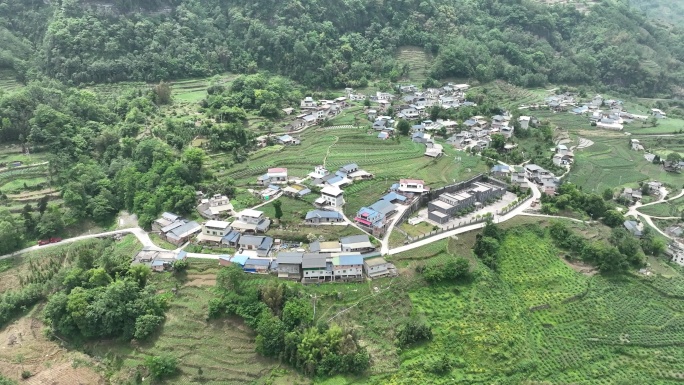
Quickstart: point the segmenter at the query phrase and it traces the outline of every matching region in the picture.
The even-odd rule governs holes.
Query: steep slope
[[[525,86],[538,86],[549,82],[600,85],[636,93],[652,95],[670,93],[672,85],[684,79],[684,42],[681,30],[661,28],[627,6],[604,0],[586,13],[580,13],[572,6],[551,6],[523,0],[436,0],[421,2],[406,0],[383,1],[373,0],[258,0],[254,1],[180,0],[137,3],[121,0],[105,6],[74,0],[65,1],[54,11],[41,44],[38,61],[43,72],[68,83],[109,82],[127,80],[155,80],[209,75],[223,71],[252,72],[262,69],[283,73],[310,86],[360,86],[381,75],[395,81],[410,69],[393,59],[397,47],[407,45],[420,46],[437,58],[428,75],[433,78],[462,77],[486,81],[497,78]]]

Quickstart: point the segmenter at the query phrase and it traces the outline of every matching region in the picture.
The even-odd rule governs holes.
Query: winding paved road
[[[433,242],[448,238],[455,235],[479,229],[484,227],[486,223],[483,222],[467,226],[461,227],[432,236],[413,243],[389,250],[387,254],[392,255],[415,249],[424,246]],[[519,206],[503,216],[494,216],[494,223],[500,223],[522,214],[524,210],[527,210],[535,199],[539,199],[541,197],[541,193],[536,184],[529,181],[527,181],[533,193],[533,198],[529,199]]]
[[[28,248],[17,251],[13,253],[2,256],[0,256],[0,260],[23,254],[28,252],[45,249],[58,246],[76,242],[89,239],[113,236],[120,234],[131,234],[135,235],[144,247],[155,250],[164,250],[153,243],[149,237],[148,233],[142,229],[137,227],[135,228],[130,228],[112,231],[93,234],[88,234],[62,240],[61,242],[48,244],[41,246],[36,245]]]
[[[660,234],[668,239],[672,239],[672,238],[655,225],[652,220],[653,218],[658,219],[679,219],[676,217],[660,217],[652,216],[642,213],[637,210],[641,207],[645,207],[653,205],[665,203],[679,198],[684,196],[684,189],[679,193],[675,196],[667,199],[666,198],[668,192],[665,188],[661,188],[661,195],[659,200],[645,204],[641,204],[640,202],[635,203],[635,205],[631,206],[625,215],[631,215],[637,218],[643,218],[643,220]]]

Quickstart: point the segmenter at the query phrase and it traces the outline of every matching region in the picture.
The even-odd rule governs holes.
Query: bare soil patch
[[[592,276],[598,273],[598,269],[594,266],[578,261],[572,261],[568,260],[561,254],[560,258],[563,262],[575,271],[587,276]]]
[[[10,378],[32,385],[44,384],[55,385],[105,384],[105,379],[92,368],[95,364],[89,357],[81,353],[68,351],[57,343],[49,340],[42,333],[44,325],[32,315],[28,315],[7,326],[4,330],[0,331],[0,373]],[[22,371],[28,371],[34,375],[27,380],[21,381],[21,375]]]
[[[192,274],[187,276],[188,281],[184,283],[183,287],[192,286],[198,287],[205,286],[215,286],[216,282],[216,274]]]

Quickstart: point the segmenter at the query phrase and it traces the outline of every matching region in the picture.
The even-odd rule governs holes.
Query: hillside
[[[662,29],[626,6],[607,1],[595,5],[590,12],[580,13],[572,6],[548,6],[526,1],[510,2],[501,0],[477,1],[472,0],[417,2],[403,0],[383,3],[367,0],[321,1],[236,1],[228,3],[215,0],[145,2],[144,6],[122,1],[97,5],[77,0],[63,1],[60,7],[33,1],[3,0],[0,24],[14,34],[0,43],[0,57],[17,58],[12,60],[0,60],[0,66],[36,76],[30,69],[33,65],[47,75],[70,84],[132,80],[150,81],[205,76],[227,71],[240,73],[264,70],[279,72],[307,85],[322,87],[361,86],[380,76],[396,81],[412,69],[394,58],[397,48],[408,45],[421,47],[436,58],[427,75],[436,79],[455,77],[486,81],[499,78],[521,86],[538,86],[550,82],[607,86],[644,95],[672,94],[672,85],[684,77],[684,47],[682,31]],[[28,41],[35,49],[29,58],[23,44]]]
[[[674,25],[680,25],[684,20],[684,3],[677,0],[629,0],[629,2],[632,6],[646,14],[649,17],[654,19],[668,22]]]

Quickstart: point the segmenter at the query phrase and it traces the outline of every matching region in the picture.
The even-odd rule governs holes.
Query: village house
[[[303,257],[303,253],[287,252],[282,252],[277,254],[276,261],[278,278],[298,281],[302,279],[302,274],[301,269]]]
[[[314,101],[312,97],[308,96],[300,102],[300,108],[305,109],[314,109],[318,106],[318,102]]]
[[[440,144],[434,143],[434,140],[430,140],[425,143],[426,145],[426,150],[424,155],[429,157],[436,158],[442,155],[443,155],[443,146]]]
[[[256,233],[262,233],[267,231],[270,225],[270,219],[264,216],[264,213],[260,211],[252,209],[246,209],[237,214],[238,218],[231,225],[232,228],[243,233],[247,232]]]
[[[270,237],[264,236],[244,235],[240,237],[238,242],[238,246],[242,251],[247,250],[256,251],[258,257],[267,257],[270,251],[273,246],[274,239]]]
[[[634,202],[641,200],[643,196],[640,189],[624,188],[623,192],[621,194],[622,197]]]
[[[340,172],[346,175],[359,171],[359,168],[357,164],[356,163],[352,163],[350,164],[345,165],[341,167],[340,166],[339,172]]]
[[[307,175],[312,179],[320,179],[330,174],[330,172],[322,165],[317,165],[319,166],[315,166],[315,170]]]
[[[337,253],[341,252],[341,245],[339,241],[315,241],[310,243],[309,248],[310,253]]]
[[[232,229],[226,234],[225,234],[221,240],[222,245],[235,248],[238,247],[238,242],[241,235],[239,231]]]
[[[511,175],[511,185],[514,187],[518,187],[522,191],[526,191],[529,187],[529,185],[526,179],[524,171],[522,172],[513,172]]]
[[[393,95],[389,93],[377,91],[375,97],[377,101],[391,101],[393,98],[394,100],[394,95]]]
[[[294,131],[302,129],[306,127],[307,125],[307,121],[304,121],[306,120],[299,118],[301,119],[297,119],[286,125],[285,126],[284,128],[289,131]]]
[[[334,280],[338,281],[354,281],[363,279],[363,270],[364,260],[361,255],[349,255],[343,254],[332,258],[333,274]]]
[[[299,198],[309,194],[311,191],[309,188],[301,184],[293,184],[282,189],[284,195],[295,198]]]
[[[369,109],[368,111],[367,109],[367,114],[368,120],[374,121],[376,119],[377,115],[377,110],[373,109]]]
[[[167,212],[162,213],[160,218],[156,219],[151,226],[153,231],[161,231],[161,229],[166,227],[174,223],[183,219],[178,215]]]
[[[641,145],[639,140],[637,139],[631,139],[630,141],[631,149],[635,151],[644,151],[644,149],[643,145]]]
[[[362,207],[357,213],[354,220],[359,226],[366,229],[376,236],[380,236],[384,234],[389,224],[389,219],[396,211],[396,206],[386,201],[380,200],[368,207]]]
[[[276,138],[279,144],[286,145],[297,145],[302,144],[300,140],[291,136],[287,134],[285,134]]]
[[[244,262],[243,271],[250,273],[259,274],[267,274],[271,263],[271,261],[267,259],[249,258]]]
[[[288,181],[288,172],[287,168],[268,168],[267,173],[259,177],[257,181],[259,185],[266,186],[273,184],[286,184]]]
[[[665,250],[665,254],[671,258],[671,261],[681,266],[684,266],[684,245],[678,242],[671,242]]]
[[[318,210],[312,210],[307,213],[304,221],[308,224],[320,224],[337,223],[344,222],[344,218],[342,214],[336,211]]]
[[[518,120],[521,129],[527,129],[530,127],[530,123],[531,117],[527,116],[520,116]]]
[[[332,187],[339,188],[344,187],[352,183],[351,179],[347,178],[347,176],[338,172],[334,175],[329,178],[324,178],[326,187]]]
[[[161,238],[177,246],[179,246],[188,241],[196,234],[202,230],[202,226],[194,221],[189,221],[179,220],[161,229],[160,234]]]
[[[228,234],[231,230],[229,222],[214,220],[210,220],[203,224],[201,233],[197,237],[196,239],[198,243],[205,243],[220,244],[224,236]]]
[[[393,184],[390,190],[393,191],[397,191],[406,194],[422,194],[430,191],[429,187],[425,186],[425,182],[423,180],[413,179],[400,179],[399,184]]]
[[[340,241],[342,252],[347,253],[353,252],[364,253],[371,252],[375,250],[375,246],[371,243],[369,237],[366,235],[355,235],[341,238]]]
[[[215,220],[231,215],[233,212],[233,206],[227,196],[219,194],[214,194],[210,199],[201,199],[200,204],[195,208],[201,216],[207,219],[211,219]]]
[[[156,272],[171,271],[175,262],[181,260],[187,260],[187,252],[182,250],[178,252],[167,250],[159,250],[149,247],[144,247],[134,258],[131,265],[143,264],[151,268],[151,270]]]
[[[388,132],[383,132],[385,131],[381,132],[377,135],[378,140],[379,139],[382,140],[386,140],[390,138],[390,136]]]
[[[665,119],[667,116],[667,114],[661,110],[656,108],[652,108],[650,111],[652,116],[656,117],[658,119]]]
[[[626,230],[632,234],[634,236],[639,238],[643,235],[642,231],[642,227],[638,222],[631,220],[625,220],[623,224]]]
[[[404,204],[408,202],[408,198],[405,196],[401,195],[396,192],[390,192],[383,197],[379,199],[385,201],[392,203]]]
[[[491,168],[490,172],[493,177],[498,178],[504,179],[510,177],[512,171],[512,167],[507,165],[505,165],[497,164]]]
[[[554,154],[552,160],[555,166],[563,166],[568,165],[572,163],[573,159],[574,158],[569,155],[564,155],[559,153],[555,153],[557,154]]]
[[[332,262],[327,262],[327,255],[325,254],[311,253],[303,254],[302,263],[303,283],[331,281],[333,277],[333,273]]]
[[[343,191],[338,187],[332,186],[325,186],[321,191],[321,196],[314,202],[317,206],[322,207],[328,207],[339,208],[343,206],[345,202],[343,195]]]
[[[390,274],[389,265],[385,259],[381,257],[375,257],[371,258],[364,259],[364,267],[365,273],[368,277],[372,279],[377,278],[388,276]]]

